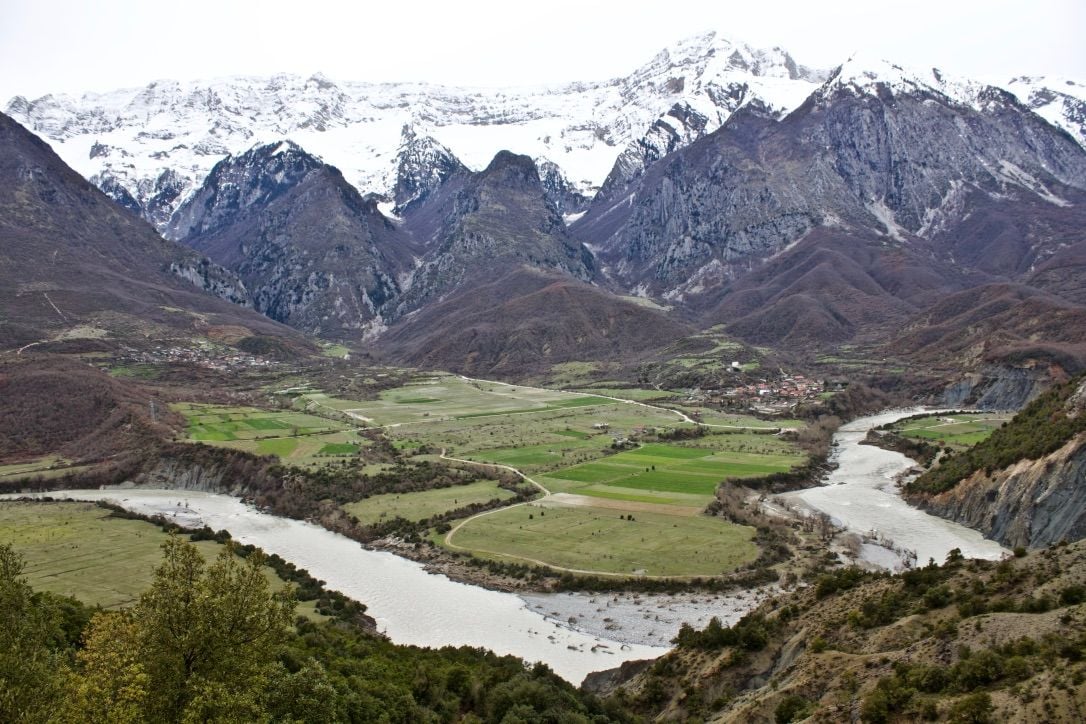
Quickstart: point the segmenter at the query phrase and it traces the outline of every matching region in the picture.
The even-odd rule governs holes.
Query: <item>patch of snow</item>
[[[396,222],[402,222],[402,218],[396,215],[394,209],[395,211],[396,204],[391,201],[382,201],[377,203],[378,211],[384,216]]]
[[[1009,161],[1001,158],[999,174],[1003,179],[1011,183],[1022,187],[1034,193],[1046,201],[1057,206],[1066,207],[1071,204],[1067,201],[1054,195],[1037,179],[1016,165]]]
[[[870,93],[880,84],[895,93],[912,94],[926,92],[938,94],[953,102],[979,110],[980,96],[987,85],[971,80],[950,75],[936,68],[922,70],[909,68],[875,57],[870,57],[864,54],[855,54],[837,69],[818,92],[824,97],[832,92],[842,88],[848,88],[861,93]]]

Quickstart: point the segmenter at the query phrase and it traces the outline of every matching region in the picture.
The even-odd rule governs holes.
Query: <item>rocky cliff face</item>
[[[444,185],[405,220],[405,228],[424,251],[420,265],[403,280],[403,292],[392,307],[391,318],[397,318],[454,291],[470,288],[470,282],[491,281],[496,270],[508,270],[524,264],[534,268],[561,272],[581,281],[594,278],[595,270],[591,252],[569,235],[556,207],[548,200],[534,162],[530,158],[502,151],[483,172]]]
[[[980,471],[960,483],[952,490],[925,501],[923,507],[933,513],[976,529],[1007,546],[1042,548],[1067,540],[1077,540],[1086,537],[1086,435],[1079,435],[1056,452],[1037,461],[1025,461],[1004,470],[987,473]]]
[[[545,159],[537,159],[536,165],[545,197],[561,216],[567,218],[580,215],[587,209],[591,201],[590,197],[578,191],[574,184],[570,182],[558,165]]]
[[[424,201],[433,193],[453,178],[470,174],[470,172],[450,150],[430,137],[418,137],[410,126],[404,126],[403,140],[397,155],[396,176],[392,192],[395,213],[402,215]]]
[[[1086,433],[1079,432],[1054,451],[1035,460],[1023,459],[1003,469],[979,469],[948,490],[934,495],[914,495],[915,501],[929,511],[976,529],[1005,545],[1041,548],[1066,540],[1071,541],[1086,537]],[[1059,409],[1051,414],[1077,420],[1086,414],[1086,381],[1082,381],[1069,393]]]

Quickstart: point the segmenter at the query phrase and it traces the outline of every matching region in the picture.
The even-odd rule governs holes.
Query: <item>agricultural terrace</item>
[[[907,419],[893,425],[891,430],[905,437],[960,450],[970,447],[988,438],[992,432],[1011,419],[1013,413],[964,413],[960,414],[938,414]]]
[[[350,425],[342,422],[294,411],[270,411],[253,408],[191,403],[178,403],[171,407],[185,416],[187,423],[186,433],[189,440],[246,451],[260,455],[274,455],[292,464],[305,466],[325,462],[332,458],[356,455],[369,441],[358,436]]]
[[[34,589],[73,597],[89,605],[112,609],[130,605],[150,586],[153,569],[161,563],[161,546],[168,536],[158,526],[144,521],[113,517],[111,512],[92,503],[72,502],[57,503],[2,501],[0,505],[0,543],[12,544],[26,560],[25,576]],[[222,545],[212,541],[200,541],[195,544],[209,561],[219,554]],[[267,566],[264,571],[275,590],[286,584]],[[297,607],[300,614],[316,617],[314,602],[303,602]]]
[[[499,487],[495,481],[481,480],[469,484],[409,493],[388,493],[374,496],[341,506],[349,513],[357,517],[362,524],[371,525],[399,517],[409,521],[415,522],[471,505],[486,503],[495,499],[506,500],[515,496],[513,492]]]

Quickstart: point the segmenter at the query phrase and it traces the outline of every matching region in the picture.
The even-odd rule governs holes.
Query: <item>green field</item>
[[[957,449],[964,449],[984,440],[996,429],[1009,420],[1013,415],[1009,413],[968,413],[964,414],[937,415],[905,420],[893,426],[892,430],[905,437],[923,441]]]
[[[0,501],[0,543],[10,543],[26,561],[25,575],[33,589],[71,596],[88,604],[113,609],[131,605],[150,584],[153,570],[161,561],[161,545],[168,536],[157,526],[144,521],[110,517],[110,511],[90,503],[49,503]],[[202,541],[195,544],[209,560],[220,553],[221,545],[211,541]],[[269,567],[264,571],[276,589],[286,585]],[[313,602],[299,605],[299,613],[316,616]]]
[[[327,457],[354,456],[368,441],[358,436],[347,423],[295,411],[271,411],[248,407],[237,407],[192,403],[177,403],[171,407],[185,416],[188,423],[186,431],[189,440],[246,451],[260,455],[273,455],[297,465],[311,465],[326,461]]]
[[[748,415],[735,414],[697,405],[679,404],[669,406],[682,411],[689,415],[696,413],[699,417],[699,421],[711,425],[723,425],[748,428],[774,430],[783,427],[802,427],[804,422],[794,419],[780,419],[764,420]]]
[[[53,468],[61,468],[67,465],[68,462],[56,456],[47,456],[34,460],[20,463],[16,463],[5,465],[0,465],[0,478],[9,477],[20,477],[31,474],[49,470]]]
[[[705,516],[682,516],[640,511],[632,513],[633,521],[624,519],[618,510],[599,507],[573,507],[557,504],[544,503],[510,508],[473,519],[452,536],[451,544],[486,558],[536,561],[554,567],[632,575],[669,576],[711,576],[726,573],[757,557],[757,548],[752,541],[754,529]]]
[[[377,400],[361,401],[337,398],[321,393],[308,393],[299,396],[298,401],[309,410],[319,407],[347,414],[362,422],[379,426],[462,419],[495,415],[534,413],[601,404],[607,401],[595,397],[487,382],[474,382],[452,375],[437,375],[397,388],[383,391]]]
[[[658,444],[648,444],[638,449],[620,453],[595,461],[548,473],[541,481],[555,491],[592,495],[594,485],[654,492],[677,493],[709,497],[713,495],[718,484],[727,477],[755,477],[785,471],[802,460],[795,455],[750,453],[715,449],[708,447],[683,447]]]
[[[646,402],[656,400],[662,400],[672,398],[680,394],[674,391],[624,387],[593,387],[589,388],[577,389],[576,392],[587,394],[595,394],[622,399]]]
[[[364,524],[372,524],[398,517],[411,521],[420,521],[436,515],[477,503],[484,503],[497,498],[505,500],[514,497],[513,493],[498,486],[495,481],[483,480],[464,485],[410,493],[394,493],[378,495],[356,502],[342,505],[345,510],[355,516]]]
[[[603,457],[609,449],[615,436],[627,436],[646,426],[662,428],[690,427],[678,421],[677,415],[630,404],[604,401],[601,405],[543,410],[534,414],[487,415],[390,428],[386,433],[401,444],[427,445],[436,450],[444,448],[459,457],[515,466],[529,473],[555,469]]]

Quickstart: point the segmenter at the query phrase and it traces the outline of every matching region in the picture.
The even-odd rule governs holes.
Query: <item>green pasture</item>
[[[345,413],[370,424],[379,426],[461,419],[499,415],[534,413],[596,405],[607,402],[598,398],[568,393],[487,382],[473,382],[456,376],[442,375],[424,379],[393,389],[383,391],[377,400],[359,401],[336,398],[318,392],[300,395],[298,401],[312,409],[316,406]]]
[[[369,441],[360,437],[345,423],[292,410],[270,411],[253,408],[191,403],[178,403],[171,407],[185,416],[188,423],[186,431],[189,440],[246,451],[259,455],[273,455],[297,465],[309,465],[321,462],[330,457],[356,455]]]
[[[388,428],[385,434],[401,444],[427,445],[436,451],[445,448],[455,457],[511,465],[528,473],[568,466],[604,456],[609,449],[615,436],[628,436],[641,427],[690,427],[678,421],[677,415],[630,404],[605,401],[602,405],[544,410],[536,414],[491,415]],[[604,430],[595,425],[607,425]]]
[[[1001,426],[1013,416],[1009,413],[966,413],[962,414],[937,415],[901,421],[892,429],[902,436],[959,449],[967,448],[986,439],[993,431]]]
[[[33,589],[71,596],[91,605],[114,609],[131,605],[151,583],[153,569],[161,562],[161,546],[168,536],[157,526],[144,521],[111,517],[110,511],[90,503],[59,503],[4,501],[0,503],[0,543],[11,544],[26,561],[25,576]],[[209,561],[219,554],[221,545],[211,541],[202,541],[195,544]],[[264,571],[275,589],[286,585],[269,567]],[[298,613],[316,617],[313,601],[299,605]]]
[[[601,485],[611,489],[629,489],[654,493],[676,493],[703,497],[703,502],[712,495],[720,482],[729,477],[754,477],[786,471],[803,459],[799,455],[778,453],[774,454],[750,453],[707,447],[685,447],[650,443],[638,449],[615,454],[602,459],[550,472],[539,481],[553,490],[594,496]]]
[[[513,493],[498,486],[495,481],[482,480],[467,484],[418,492],[382,494],[341,506],[349,513],[355,516],[364,524],[373,524],[398,517],[414,522],[474,504],[488,502],[496,498],[506,500],[513,497]]]
[[[759,554],[753,541],[754,529],[707,516],[671,515],[654,512],[625,513],[610,508],[575,507],[545,502],[506,509],[473,519],[460,528],[451,538],[451,545],[469,550],[476,556],[500,560],[536,561],[553,567],[631,575],[672,576],[710,576],[723,574],[753,560]]]
[[[576,392],[586,394],[595,394],[622,399],[647,402],[672,398],[681,393],[673,392],[675,391],[624,387],[593,387],[576,389]]]

